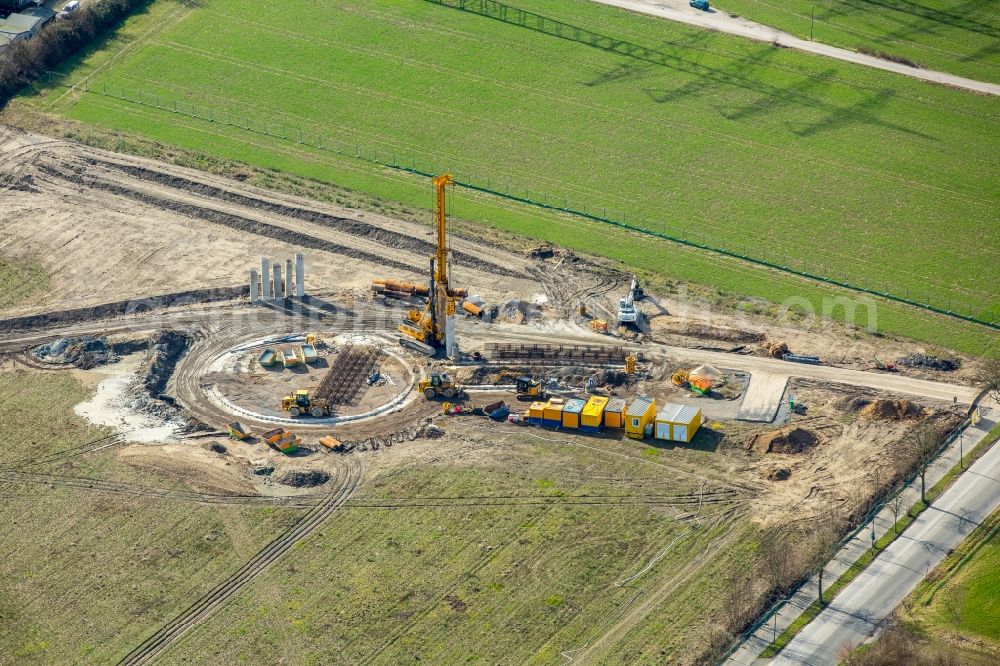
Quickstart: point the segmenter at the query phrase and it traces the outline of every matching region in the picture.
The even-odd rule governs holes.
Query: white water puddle
[[[94,395],[90,399],[75,406],[75,413],[96,425],[114,427],[127,441],[141,443],[155,443],[179,441],[175,434],[177,425],[157,417],[137,411],[133,406],[139,390],[144,390],[135,387],[136,372],[141,361],[141,355],[135,355],[115,364],[102,367],[96,371],[109,376],[98,384]]]

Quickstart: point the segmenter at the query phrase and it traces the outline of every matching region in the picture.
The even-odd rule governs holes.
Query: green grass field
[[[313,538],[291,556],[289,564],[260,576],[242,596],[187,636],[163,658],[170,663],[278,663],[282,658],[305,664],[501,663],[508,664],[558,664],[561,652],[596,646],[587,659],[594,663],[663,663],[664,657],[688,664],[705,646],[701,639],[720,611],[725,581],[753,549],[757,531],[737,513],[731,518],[696,523],[672,520],[676,510],[656,505],[589,506],[574,504],[495,506],[448,506],[448,498],[562,498],[671,494],[698,491],[698,479],[641,461],[617,455],[635,448],[618,442],[569,437],[589,444],[592,449],[539,442],[523,436],[504,436],[501,444],[465,463],[466,453],[452,459],[405,467],[376,478]],[[705,454],[678,450],[669,463],[686,469]],[[402,496],[418,506],[390,509],[370,506]],[[408,444],[454,451],[459,441]],[[638,617],[627,617],[637,601],[656,601]],[[420,506],[420,498],[437,498],[438,506]],[[622,620],[622,630],[597,643]]]
[[[48,284],[48,276],[42,264],[36,260],[10,257],[0,254],[0,310],[12,307],[26,303],[34,296],[45,291]]]
[[[337,184],[417,207],[431,205],[426,182],[349,157],[358,153],[431,171],[451,168],[461,179],[614,217],[636,224],[992,320],[1000,319],[997,285],[1000,125],[999,100],[954,91],[901,77],[663,22],[578,0],[533,2],[530,9],[551,18],[533,28],[507,21],[415,0],[308,5],[308,17],[283,5],[215,0],[197,5],[158,0],[104,47],[80,59],[66,80],[147,102],[143,105],[92,92],[43,89],[27,103],[82,121],[227,158]],[[845,293],[592,223],[460,193],[452,209],[456,215],[614,258],[668,277],[780,302],[792,299],[821,311],[820,299]],[[997,336],[977,327],[915,313],[905,306],[879,305],[879,329],[986,354]],[[296,143],[300,130],[305,141],[343,150],[337,154]],[[176,102],[178,110],[216,118],[214,123],[170,111]],[[288,135],[284,141],[236,125]]]
[[[919,586],[908,600],[906,620],[913,623],[923,633],[934,639],[947,638],[949,643],[960,643],[973,650],[1000,657],[1000,627],[996,621],[1000,613],[1000,515],[997,511],[972,533],[966,541],[935,571],[933,576]],[[959,637],[965,640],[957,641],[952,638]]]
[[[802,38],[812,37],[816,41],[855,50],[861,48],[907,59],[921,67],[943,71],[982,81],[1000,82],[1000,3],[995,0],[970,1],[966,0],[770,0],[718,0],[712,3],[718,10],[729,12],[778,28]]]
[[[253,555],[262,546],[284,529],[297,513],[287,510],[203,506],[173,501],[107,494],[76,488],[5,481],[0,486],[0,521],[3,525],[3,557],[0,561],[0,664],[112,664]],[[74,415],[71,408],[90,393],[71,376],[22,372],[0,372],[0,465],[19,463],[62,452],[110,433],[107,429],[93,427]],[[167,489],[179,483],[155,473],[141,472],[118,462],[113,448],[32,466],[31,470],[127,482]]]

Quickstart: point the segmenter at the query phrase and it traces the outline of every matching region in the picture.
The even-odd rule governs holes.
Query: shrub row
[[[85,5],[68,20],[54,19],[32,39],[11,43],[0,56],[0,105],[5,103],[22,88],[38,80],[42,73],[55,67],[66,59],[78,53],[96,38],[117,26],[132,12],[145,6],[151,0],[97,0]]]

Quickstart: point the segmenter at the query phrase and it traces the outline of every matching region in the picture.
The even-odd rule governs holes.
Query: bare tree
[[[948,616],[952,621],[957,629],[961,629],[961,625],[962,621],[966,598],[966,589],[960,585],[953,588],[945,597],[943,601],[943,606]]]
[[[889,502],[889,506],[893,513],[894,519],[894,523],[893,527],[894,533],[898,533],[898,529],[899,513],[903,507],[902,500],[902,493],[897,492]]]
[[[926,504],[926,473],[935,456],[941,440],[941,434],[939,430],[925,424],[917,428],[909,438],[905,444],[907,466],[913,467],[920,478],[921,484],[921,502]]]
[[[796,546],[787,532],[778,530],[772,530],[762,535],[758,552],[759,567],[771,588],[784,586],[789,584],[800,576],[803,568],[800,564],[799,550]]]
[[[723,617],[727,630],[733,633],[740,631],[752,618],[756,611],[756,577],[752,565],[736,576],[729,582],[725,595],[725,602],[722,608]]]
[[[823,577],[825,566],[836,554],[838,542],[838,530],[836,525],[840,522],[834,518],[834,521],[822,524],[812,533],[811,540],[809,571],[817,576],[818,583],[817,590],[819,603],[823,604]]]
[[[984,360],[976,377],[976,383],[982,386],[991,398],[1000,403],[1000,358],[991,358]]]

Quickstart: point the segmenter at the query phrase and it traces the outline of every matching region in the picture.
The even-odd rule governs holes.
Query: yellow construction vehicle
[[[625,370],[626,374],[631,375],[635,374],[637,369],[637,358],[634,354],[630,354],[625,357]]]
[[[516,379],[516,391],[518,400],[527,399],[543,400],[547,397],[544,387],[541,382],[525,375]]]
[[[317,418],[331,415],[331,406],[327,400],[317,399],[311,397],[308,390],[297,390],[291,395],[287,395],[282,398],[281,406],[283,411],[287,411],[292,418],[307,414]]]
[[[438,396],[442,396],[447,399],[450,399],[464,396],[464,391],[450,375],[446,373],[432,373],[427,377],[420,380],[418,384],[418,391],[422,392],[427,399],[432,399]]]
[[[399,325],[398,329],[404,336],[399,343],[432,357],[441,348],[449,349],[449,338],[454,335],[452,327],[456,309],[456,301],[466,295],[465,289],[453,289],[449,283],[448,253],[446,227],[446,187],[454,182],[452,174],[444,173],[432,179],[436,196],[435,219],[436,241],[436,252],[430,261],[430,279],[427,289],[418,288],[414,285],[383,280],[376,280],[372,287],[377,293],[394,292],[406,288],[410,293],[427,295],[428,301],[423,310],[410,310],[407,316]]]

